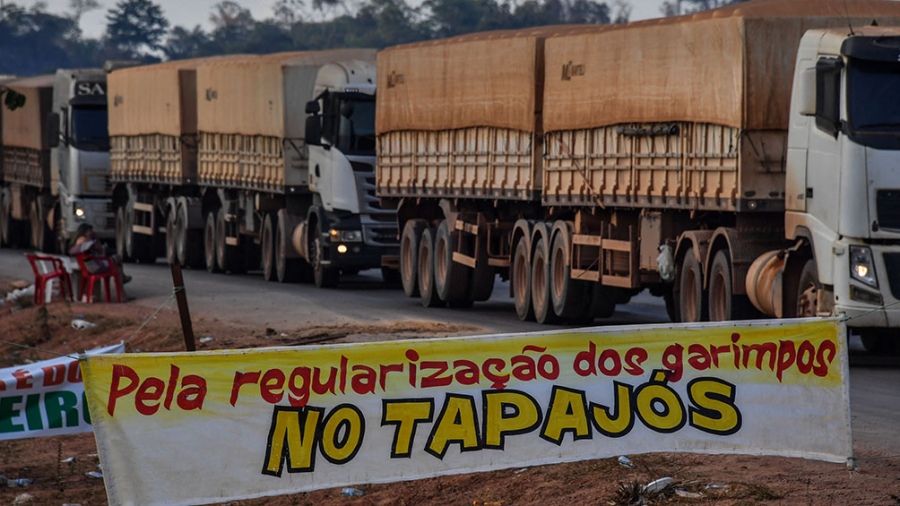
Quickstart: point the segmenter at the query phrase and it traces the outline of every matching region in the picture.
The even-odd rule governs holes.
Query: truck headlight
[[[329,235],[332,242],[362,242],[362,232],[359,230],[342,230],[332,229],[329,231]]]
[[[80,221],[84,220],[85,218],[86,213],[84,209],[80,207],[75,207],[74,212],[75,218]]]
[[[874,288],[878,288],[878,283],[876,275],[874,263],[871,251],[869,247],[861,246],[850,246],[850,267],[851,277],[861,282]]]

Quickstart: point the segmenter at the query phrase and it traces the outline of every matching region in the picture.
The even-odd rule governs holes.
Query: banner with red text
[[[5,440],[88,432],[92,430],[90,418],[85,399],[84,387],[77,357],[72,355],[24,365],[0,369],[0,440]],[[89,355],[107,353],[125,353],[124,343],[88,351]]]
[[[650,452],[732,453],[800,457],[844,463],[852,453],[848,392],[845,326],[834,318],[715,324],[599,328],[507,335],[377,342],[311,347],[91,356],[82,367],[110,504],[196,504],[258,497],[353,484],[376,483]]]

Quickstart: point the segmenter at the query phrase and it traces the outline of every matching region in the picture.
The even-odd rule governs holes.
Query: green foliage
[[[420,7],[412,7],[408,0],[278,0],[274,2],[271,19],[257,20],[236,0],[223,0],[214,5],[208,17],[213,27],[207,31],[200,26],[172,28],[154,0],[119,0],[106,14],[106,31],[100,40],[84,38],[77,24],[83,13],[99,8],[97,0],[69,0],[69,15],[57,15],[46,12],[46,4],[40,2],[30,9],[19,7],[13,0],[0,10],[0,74],[34,75],[54,72],[58,68],[101,67],[106,60],[136,60],[146,62],[239,53],[252,54],[347,47],[372,47],[377,48],[486,30],[517,29],[550,24],[583,23],[605,24],[611,22],[611,6],[597,0],[425,0]]]

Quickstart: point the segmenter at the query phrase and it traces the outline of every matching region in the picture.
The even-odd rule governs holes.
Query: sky
[[[205,31],[210,29],[209,17],[213,6],[222,0],[153,0],[161,7],[172,26],[180,26],[190,29],[199,24]],[[86,37],[97,38],[105,31],[105,18],[107,10],[116,4],[118,0],[99,0],[102,9],[89,12],[82,17],[81,28]],[[631,21],[645,19],[659,17],[662,0],[625,0],[632,5]],[[275,0],[237,0],[237,3],[250,10],[255,19],[272,18],[272,10]],[[42,0],[46,3],[48,11],[59,14],[69,12],[69,0]],[[6,3],[12,3],[29,8],[40,0],[6,0]],[[607,1],[610,6],[614,2]]]

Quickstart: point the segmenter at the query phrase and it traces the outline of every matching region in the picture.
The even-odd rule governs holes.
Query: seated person
[[[93,274],[109,272],[112,269],[116,269],[121,276],[123,283],[127,283],[132,279],[131,276],[125,275],[122,269],[121,260],[117,255],[107,255],[105,246],[101,241],[97,239],[91,225],[84,223],[79,226],[72,246],[69,250],[69,254],[73,256],[80,254],[87,254],[103,258],[90,259],[85,262],[88,271]]]

